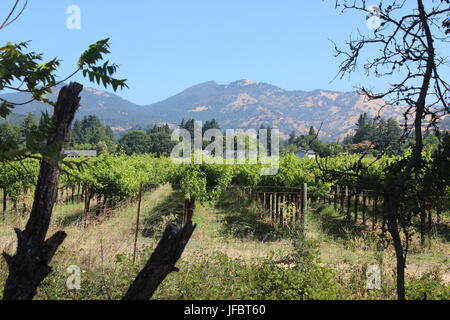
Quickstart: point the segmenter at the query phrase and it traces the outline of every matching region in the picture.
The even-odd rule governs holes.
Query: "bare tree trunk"
[[[147,300],[151,298],[158,287],[168,274],[178,270],[175,266],[176,263],[181,256],[195,228],[189,220],[182,229],[172,224],[167,226],[160,241],[151,256],[148,262],[140,272],[132,284],[123,298],[123,300]]]
[[[388,215],[388,229],[392,237],[395,250],[396,257],[397,285],[397,292],[398,300],[405,300],[405,260],[403,246],[401,240],[398,223],[398,208],[400,196],[400,187],[392,187],[390,192],[389,189],[385,195],[385,202],[387,203]]]
[[[52,270],[49,264],[59,246],[65,239],[66,233],[62,231],[57,232],[53,236],[46,240],[57,189],[59,174],[58,164],[50,159],[46,159],[41,162],[39,177],[35,192],[33,206],[25,230],[15,229],[18,240],[17,250],[14,256],[2,253],[9,267],[9,275],[5,284],[3,300],[32,300],[39,284]],[[83,87],[75,82],[61,89],[54,110],[53,121],[55,126],[53,134],[47,139],[47,145],[55,146],[57,154],[62,154],[65,141],[76,111],[79,106],[80,99],[79,95]]]

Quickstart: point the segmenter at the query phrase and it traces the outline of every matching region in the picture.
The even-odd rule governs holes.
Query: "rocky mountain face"
[[[286,136],[294,130],[299,134],[306,133],[311,125],[317,128],[322,124],[321,135],[323,139],[330,140],[340,139],[351,131],[361,113],[366,112],[372,116],[376,116],[384,102],[380,101],[368,101],[362,96],[355,92],[334,92],[325,90],[305,91],[290,91],[265,83],[240,80],[224,86],[213,81],[203,83],[189,88],[178,94],[158,103],[144,106],[139,106],[121,98],[114,94],[89,88],[83,90],[80,111],[76,114],[79,119],[86,115],[95,114],[103,121],[117,131],[126,130],[137,125],[143,126],[162,122],[174,124],[180,123],[182,119],[194,119],[204,121],[214,118],[219,122],[222,128],[257,128],[262,124],[277,128]],[[28,105],[16,108],[14,112],[20,114],[31,112],[37,113],[49,108],[41,103],[33,102]],[[393,117],[401,121],[401,107],[388,106],[382,110],[381,117]],[[18,102],[23,101],[27,98],[22,94],[5,94],[3,98]],[[56,99],[57,89],[54,93],[50,98]]]

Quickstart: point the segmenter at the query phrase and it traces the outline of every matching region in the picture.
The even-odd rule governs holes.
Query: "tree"
[[[127,155],[148,153],[150,148],[149,143],[149,137],[144,131],[140,130],[135,130],[126,133],[119,141],[119,146],[118,144],[119,151],[123,151]]]
[[[349,147],[349,150],[359,153],[364,153],[379,154],[382,152],[388,152],[392,154],[398,154],[400,147],[400,139],[402,136],[402,131],[396,120],[392,118],[387,119],[387,122],[384,118],[372,119],[368,117],[367,113],[360,114],[360,116],[356,125],[356,129],[354,135],[347,136],[344,140],[343,144],[354,145]],[[362,148],[365,146],[369,147],[366,149]]]
[[[10,149],[9,145],[12,144],[18,144],[20,141],[20,128],[14,125],[13,125],[6,123],[1,123],[0,126],[0,151],[3,149]]]
[[[384,77],[388,83],[393,83],[387,90],[377,93],[363,86],[359,91],[369,99],[383,99],[388,107],[393,105],[404,106],[405,132],[414,129],[414,144],[410,155],[404,160],[396,162],[387,168],[386,178],[383,182],[384,188],[384,196],[388,218],[388,230],[392,237],[396,254],[397,288],[398,299],[405,300],[405,270],[409,239],[408,228],[411,212],[417,212],[411,208],[405,213],[401,208],[402,204],[407,202],[407,196],[418,183],[423,161],[423,138],[422,134],[423,120],[427,119],[430,126],[435,126],[438,119],[450,113],[448,102],[450,86],[441,76],[440,70],[445,67],[445,56],[439,55],[437,43],[441,43],[445,49],[448,44],[449,38],[441,36],[449,32],[448,17],[450,10],[447,0],[435,1],[424,6],[423,0],[417,0],[413,9],[408,11],[405,2],[392,1],[382,1],[377,9],[377,16],[380,20],[380,26],[369,35],[360,34],[357,38],[349,40],[347,50],[342,50],[335,46],[337,57],[343,57],[339,72],[341,77],[358,70],[362,55],[366,61],[363,66],[367,76]],[[338,0],[336,4],[342,11],[353,10],[372,15],[364,0],[356,1]],[[365,50],[369,51],[369,60],[365,55]],[[404,235],[404,244],[401,235],[402,230]]]
[[[79,71],[92,82],[102,83],[105,87],[111,85],[114,91],[120,88],[126,87],[126,80],[119,80],[112,77],[117,72],[117,66],[108,62],[98,65],[109,52],[109,40],[105,39],[93,44],[80,56],[75,73],[60,82],[55,82],[58,63],[56,59],[41,65],[42,55],[34,53],[23,53],[26,43],[15,45],[9,43],[0,49],[0,89],[31,93],[32,99],[21,103],[14,103],[0,98],[0,117],[4,118],[15,108],[35,100],[48,103],[54,107],[52,118],[43,112],[38,130],[32,130],[26,138],[26,146],[21,150],[17,144],[1,143],[0,161],[6,162],[13,159],[40,158],[39,180],[36,186],[32,210],[24,230],[15,229],[17,237],[17,250],[13,256],[3,252],[9,271],[5,284],[3,300],[24,300],[33,299],[37,288],[42,281],[52,270],[49,264],[57,250],[66,237],[66,233],[60,230],[46,240],[56,194],[64,146],[67,142],[68,132],[80,103],[79,95],[84,87],[77,83],[71,83],[61,89],[56,102],[50,101],[44,97],[50,90]],[[170,224],[145,267],[132,284],[124,299],[143,299],[150,298],[157,287],[169,273],[176,271],[175,264],[181,255],[195,228],[190,221],[180,228]],[[25,8],[27,1],[17,16],[13,15],[20,0],[17,0],[4,22],[0,26],[0,30],[14,22]],[[41,157],[35,156],[40,153]]]
[[[292,131],[289,136],[288,140],[287,141],[287,145],[290,145],[295,143],[297,136],[296,137],[296,132],[294,131]]]
[[[91,145],[91,148],[96,148],[99,142],[103,141],[107,146],[109,151],[114,151],[115,147],[114,135],[110,127],[102,124],[100,120],[96,115],[90,115],[85,117],[81,120],[76,120],[70,133],[70,138],[69,142],[70,146],[76,149],[78,145]]]
[[[26,142],[24,146],[7,141],[1,145],[0,161],[20,160],[29,157],[39,157],[35,154],[40,154],[41,163],[38,182],[36,186],[33,204],[29,219],[24,230],[15,229],[17,237],[17,250],[13,256],[3,253],[8,266],[9,272],[5,285],[3,299],[8,300],[17,300],[32,299],[39,284],[52,270],[49,264],[58,247],[67,236],[63,231],[59,231],[46,240],[58,183],[59,170],[63,156],[63,146],[66,141],[68,131],[79,104],[79,94],[83,87],[75,82],[62,88],[56,102],[49,101],[45,95],[61,82],[67,80],[71,75],[60,82],[56,82],[56,71],[59,65],[59,60],[55,59],[42,63],[43,55],[33,52],[24,53],[28,46],[28,42],[16,44],[8,43],[0,48],[0,91],[5,89],[15,92],[24,92],[32,95],[30,100],[22,102],[13,102],[0,98],[0,117],[5,118],[16,108],[35,100],[47,103],[54,107],[54,113],[52,117],[43,112],[39,127],[32,129],[27,125],[24,131]],[[105,85],[112,85],[114,90],[126,86],[125,80],[112,79],[112,75],[116,73],[117,67],[106,62],[101,65],[96,64],[103,59],[103,55],[108,53],[108,38],[92,45],[80,56],[75,73],[81,72],[91,80],[101,81]],[[0,29],[9,25],[17,19],[26,7],[27,1],[18,15],[13,16],[19,2],[16,1],[4,22],[0,25]]]
[[[34,129],[35,131],[38,125],[38,122],[35,115],[32,113],[28,113],[26,117],[23,122],[22,122],[20,131],[23,138],[25,138],[31,134]]]

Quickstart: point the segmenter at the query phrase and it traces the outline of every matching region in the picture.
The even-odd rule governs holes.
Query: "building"
[[[302,150],[296,153],[295,154],[295,155],[301,158],[307,158],[312,159],[316,158],[316,153],[314,151],[310,150],[306,151]]]
[[[97,151],[95,150],[65,150],[64,153],[68,158],[72,158],[89,157],[97,157]]]

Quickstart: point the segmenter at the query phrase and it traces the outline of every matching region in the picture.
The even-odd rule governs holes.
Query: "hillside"
[[[335,140],[341,138],[351,130],[362,112],[375,116],[383,103],[382,101],[373,101],[369,102],[355,92],[334,92],[325,90],[305,91],[290,91],[265,83],[240,80],[226,85],[218,84],[212,80],[189,88],[178,94],[160,102],[144,106],[140,106],[111,93],[90,88],[86,88],[82,94],[81,107],[76,118],[81,118],[87,115],[94,114],[116,131],[123,131],[138,125],[142,126],[163,122],[178,124],[182,118],[188,119],[192,118],[203,121],[215,118],[223,128],[256,128],[263,124],[278,128],[286,135],[294,130],[298,133],[305,133],[312,124],[318,128],[323,121],[322,138],[329,140]],[[24,115],[30,112],[39,113],[48,107],[40,103],[34,102],[14,110],[19,115]],[[383,116],[401,119],[400,107],[390,107],[384,109]],[[2,98],[17,102],[26,101],[27,97],[23,94],[3,94]],[[50,97],[53,101],[57,95],[58,89]]]

